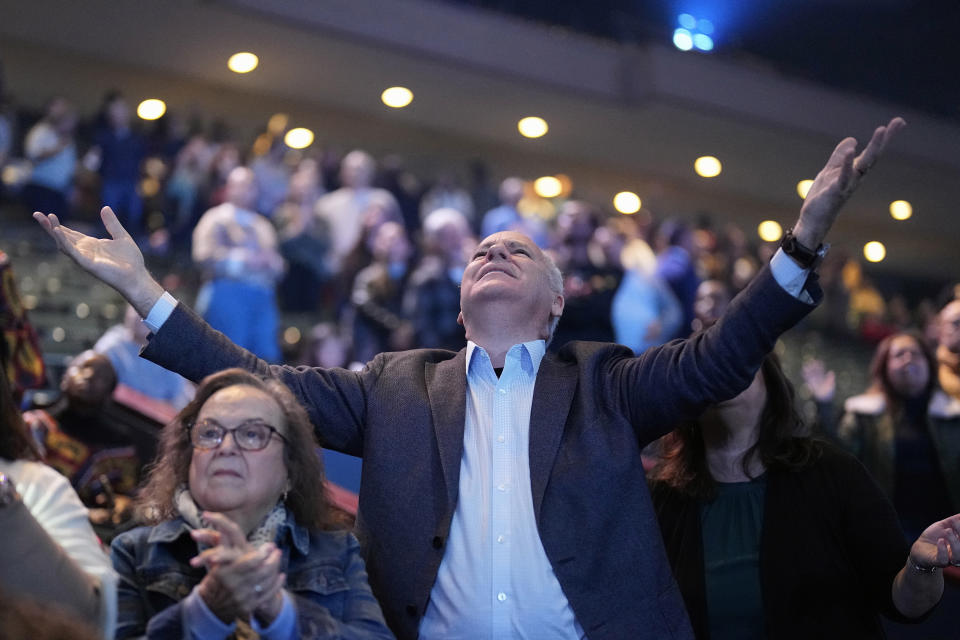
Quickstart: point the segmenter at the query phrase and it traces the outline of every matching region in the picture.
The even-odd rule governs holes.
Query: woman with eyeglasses
[[[139,497],[143,515],[151,525],[124,533],[112,542],[112,562],[120,575],[117,638],[145,636],[151,638],[392,638],[369,586],[355,536],[335,529],[323,487],[323,470],[308,417],[286,386],[234,368],[207,377],[200,385],[193,401],[163,430],[159,456]]]

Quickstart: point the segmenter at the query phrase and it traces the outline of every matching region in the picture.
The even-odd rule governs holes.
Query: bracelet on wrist
[[[930,567],[925,567],[921,565],[915,561],[911,559],[910,561],[915,571],[921,574],[927,575],[936,573],[940,568],[936,566]]]

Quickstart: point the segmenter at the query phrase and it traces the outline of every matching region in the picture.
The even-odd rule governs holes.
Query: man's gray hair
[[[553,258],[548,252],[544,251],[542,252],[547,268],[548,281],[550,286],[551,292],[557,295],[563,295],[563,277],[561,272]],[[549,346],[560,319],[560,315],[551,317],[548,327],[548,334],[545,345]]]

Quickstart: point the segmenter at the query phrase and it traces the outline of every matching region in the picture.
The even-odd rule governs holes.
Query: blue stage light
[[[683,51],[689,51],[693,46],[693,39],[691,33],[687,29],[679,28],[674,31],[673,41],[674,45],[679,49]]]
[[[713,49],[714,45],[712,38],[704,33],[698,33],[694,35],[692,39],[694,47],[702,51],[710,51]]]
[[[673,44],[682,51],[689,51],[694,48],[702,52],[708,52],[713,50],[715,45],[714,40],[711,36],[714,31],[714,24],[710,19],[698,18],[689,13],[681,13],[676,17],[679,27],[675,29],[673,36]]]

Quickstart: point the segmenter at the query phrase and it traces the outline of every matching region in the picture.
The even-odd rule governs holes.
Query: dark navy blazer
[[[640,449],[682,419],[696,416],[705,406],[734,396],[747,387],[778,336],[814,308],[792,297],[778,285],[767,267],[734,299],[722,320],[706,332],[686,341],[675,341],[634,358],[628,348],[611,344],[574,342],[542,360],[536,381],[530,423],[530,476],[536,524],[545,552],[579,622],[590,639],[693,638],[691,627],[666,557],[641,465]],[[466,394],[465,351],[418,350],[377,355],[362,371],[270,366],[208,327],[184,305],[179,305],[144,350],[144,356],[195,381],[226,367],[239,367],[283,380],[307,407],[323,446],[364,458],[358,513],[372,589],[380,601],[387,621],[399,638],[415,638],[441,561],[456,501],[464,433]],[[811,292],[816,300],[821,296],[814,282]]]

